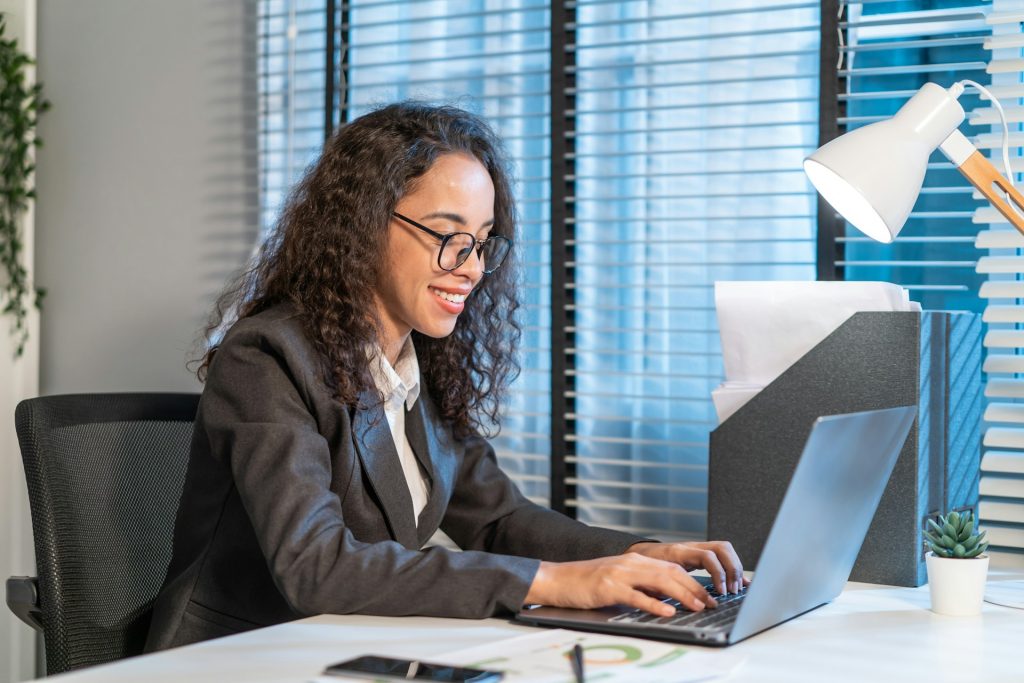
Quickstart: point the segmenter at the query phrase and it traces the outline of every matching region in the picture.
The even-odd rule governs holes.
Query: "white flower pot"
[[[970,559],[942,558],[929,551],[926,556],[926,563],[932,610],[939,614],[954,616],[971,616],[980,614],[983,600],[989,562],[989,556],[985,554]]]

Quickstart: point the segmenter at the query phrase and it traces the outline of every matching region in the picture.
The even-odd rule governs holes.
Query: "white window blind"
[[[979,515],[992,543],[993,561],[998,564],[1024,566],[1024,437],[1024,406],[1020,406],[1023,335],[1024,260],[1020,257],[1024,241],[938,152],[932,157],[921,195],[903,231],[893,245],[878,245],[851,228],[838,240],[844,252],[837,261],[848,279],[878,279],[901,283],[928,309],[984,310],[986,359],[986,409]],[[932,81],[947,87],[957,80],[970,79],[990,87],[1009,113],[1014,172],[1024,171],[1020,157],[1022,110],[1021,22],[1024,5],[1020,0],[960,2],[853,2],[840,28],[845,30],[847,43],[839,73],[848,86],[839,97],[847,112],[839,121],[850,129],[892,115],[923,83]],[[971,87],[959,98],[969,116],[963,132],[1001,168],[1001,129],[995,109]]]
[[[976,244],[983,252],[976,269],[987,278],[979,293],[987,304],[983,315],[988,328],[984,341],[987,353],[983,368],[987,378],[985,424],[979,511],[982,526],[987,530],[994,562],[1004,566],[1024,567],[1024,402],[1024,354],[1024,238],[986,202],[978,204],[972,219],[979,229]],[[999,99],[1007,114],[1011,138],[1011,164],[1016,184],[1020,187],[1024,161],[1021,156],[1024,88],[1022,84],[1024,35],[1024,3],[996,3],[985,21],[993,34],[985,40],[985,48],[990,52],[986,72],[990,75],[993,95]],[[996,111],[989,101],[981,100],[969,113],[969,120],[979,128],[973,140],[978,149],[985,150],[1001,171],[1001,129]]]
[[[574,1],[575,21],[570,27],[571,77],[574,196],[569,197],[568,244],[575,251],[569,299],[574,319],[569,357],[572,412],[564,416],[575,428],[565,439],[575,493],[567,502],[583,521],[664,538],[703,538],[706,530],[708,433],[717,424],[709,396],[723,374],[713,297],[715,279],[814,279],[816,200],[801,170],[801,161],[817,144],[819,6],[817,2],[690,1]]]
[[[275,223],[287,194],[306,168],[318,155],[325,138],[327,21],[326,0],[259,0],[257,21],[259,98],[260,225],[268,231]]]
[[[935,82],[945,87],[964,78],[987,84],[985,40],[992,34],[984,19],[990,3],[984,2],[851,2],[839,27],[847,35],[838,76],[847,84],[838,97],[847,114],[837,121],[848,130],[891,116],[925,82]],[[981,310],[976,294],[981,279],[975,272],[977,254],[973,246],[976,230],[970,219],[977,204],[971,197],[971,187],[945,157],[936,151],[931,158],[922,193],[898,239],[891,245],[878,244],[848,225],[845,236],[839,238],[841,254],[837,262],[848,280],[882,280],[902,284],[927,310]],[[976,91],[968,89],[959,101],[968,110],[980,101]]]
[[[492,441],[502,466],[529,498],[545,505],[548,501],[550,456],[550,213],[549,209],[550,153],[549,93],[550,5],[536,0],[511,0],[499,3],[488,0],[349,1],[348,49],[349,117],[353,119],[377,105],[409,98],[461,106],[484,116],[502,138],[519,178],[515,191],[522,227],[517,243],[524,272],[523,337],[520,362],[523,370],[512,388],[511,399],[505,411],[500,435]]]

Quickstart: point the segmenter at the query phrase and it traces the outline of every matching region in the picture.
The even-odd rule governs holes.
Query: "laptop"
[[[742,593],[724,596],[717,595],[706,578],[702,581],[720,605],[697,612],[683,610],[675,600],[664,600],[678,608],[675,617],[659,617],[625,606],[585,610],[528,605],[516,615],[516,621],[533,625],[566,628],[716,646],[728,646],[819,607],[835,598],[843,589],[916,414],[916,407],[909,406],[820,417],[815,421],[762,552],[753,581]]]

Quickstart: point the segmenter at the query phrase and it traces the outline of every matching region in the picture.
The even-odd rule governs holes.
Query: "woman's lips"
[[[451,314],[460,314],[464,309],[465,301],[469,293],[468,291],[458,291],[446,290],[431,286],[429,289],[442,309]]]

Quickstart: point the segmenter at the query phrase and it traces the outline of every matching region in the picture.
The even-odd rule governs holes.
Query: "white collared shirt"
[[[383,397],[383,407],[400,461],[412,501],[414,517],[414,526],[418,526],[418,519],[429,498],[429,491],[425,474],[412,449],[405,432],[405,413],[414,406],[420,392],[420,371],[411,335],[406,340],[393,367],[379,350],[370,357],[370,369],[376,385]]]

